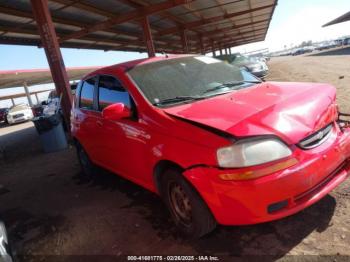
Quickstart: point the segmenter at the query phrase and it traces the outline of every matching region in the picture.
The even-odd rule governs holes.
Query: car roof
[[[84,80],[94,75],[99,74],[103,74],[106,70],[111,71],[115,70],[120,69],[126,72],[133,68],[137,66],[143,65],[160,61],[162,61],[180,58],[185,57],[189,57],[194,56],[196,55],[161,55],[163,56],[158,56],[154,57],[135,60],[130,61],[117,64],[101,68],[90,73],[82,78]]]

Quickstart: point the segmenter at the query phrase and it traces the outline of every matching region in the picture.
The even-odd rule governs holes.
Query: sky
[[[233,48],[232,52],[241,52],[243,53],[260,49],[267,48],[271,51],[283,50],[285,46],[289,48],[299,44],[303,41],[318,41],[334,39],[344,35],[350,35],[350,22],[348,22],[323,28],[322,25],[347,12],[350,11],[350,0],[279,0],[268,31],[265,41],[255,43]],[[112,51],[108,52],[92,50],[69,49],[61,48],[66,67],[85,66],[101,66],[114,64],[125,61],[146,57],[146,53],[120,52]],[[46,57],[43,48],[22,46],[0,45],[0,70],[43,68],[48,68]],[[0,107],[5,105],[8,106],[12,104],[8,101],[0,102]],[[10,92],[22,92],[24,88],[16,88]],[[0,90],[0,95],[8,94],[8,90]],[[52,85],[46,85],[42,87],[43,89],[54,86]],[[26,102],[22,98],[15,102]],[[41,89],[40,85],[39,87],[30,87],[37,90]],[[48,94],[43,94],[40,98]]]
[[[350,0],[279,0],[272,19],[265,41],[257,43],[250,44],[232,49],[236,52],[247,52],[265,48],[269,48],[270,51],[276,51],[283,50],[286,45],[289,48],[308,40],[319,41],[335,39],[344,35],[350,35],[350,22],[347,22],[322,28],[322,25],[342,15],[350,10]]]

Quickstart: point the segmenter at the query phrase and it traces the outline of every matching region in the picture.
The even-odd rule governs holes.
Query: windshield
[[[243,72],[238,68],[227,63],[210,57],[201,56],[195,57],[185,57],[165,60],[148,64],[137,66],[130,70],[129,74],[136,83],[148,100],[153,104],[158,104],[164,101],[170,101],[176,103],[192,99],[201,99],[250,86],[254,83],[261,82],[249,73]]]

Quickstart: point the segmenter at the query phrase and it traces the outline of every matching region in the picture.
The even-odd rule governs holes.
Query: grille
[[[21,114],[17,114],[13,115],[14,120],[16,118],[23,117],[24,115],[22,112]]]
[[[318,146],[327,140],[331,133],[332,129],[332,124],[329,124],[329,125],[322,129],[312,134],[301,141],[300,141],[298,145],[302,148],[305,149],[310,149]]]

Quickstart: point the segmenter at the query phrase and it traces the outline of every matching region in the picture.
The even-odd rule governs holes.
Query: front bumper
[[[321,145],[316,148],[308,150],[303,150],[299,148],[294,149],[293,156],[300,162],[292,167],[256,179],[241,181],[224,181],[219,178],[220,174],[238,171],[208,167],[196,167],[189,169],[184,172],[185,177],[189,180],[203,198],[212,212],[218,223],[225,225],[236,225],[253,224],[270,221],[291,215],[317,202],[346,179],[349,175],[350,167],[350,129],[348,128],[341,131],[336,124],[331,137]]]
[[[9,124],[21,123],[22,122],[28,121],[32,119],[32,117],[26,116],[22,116],[24,117],[12,118],[7,118]]]

